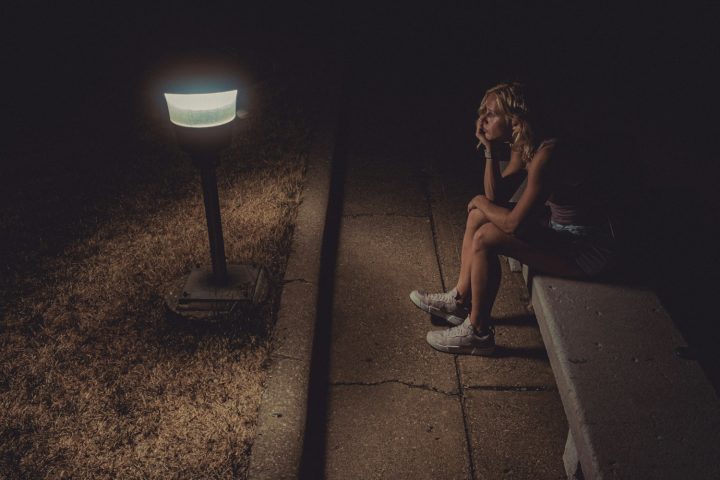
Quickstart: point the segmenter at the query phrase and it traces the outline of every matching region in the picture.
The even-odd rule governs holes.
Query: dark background
[[[67,170],[96,168],[97,158],[53,154],[53,144],[87,123],[110,137],[132,134],[128,126],[150,100],[149,80],[154,67],[169,55],[191,49],[224,52],[239,59],[253,78],[287,73],[288,83],[302,77],[324,82],[333,77],[314,70],[319,63],[340,72],[344,82],[366,95],[410,96],[427,105],[427,115],[444,115],[445,133],[466,147],[476,107],[485,89],[500,81],[519,79],[538,86],[566,123],[565,127],[600,141],[614,175],[607,185],[614,193],[619,227],[627,239],[628,253],[644,281],[655,288],[717,387],[720,383],[716,305],[716,275],[719,264],[715,234],[719,202],[715,186],[718,178],[715,59],[719,41],[714,27],[718,9],[710,3],[686,4],[676,8],[569,4],[526,7],[517,2],[485,3],[466,8],[398,3],[383,5],[361,2],[311,6],[279,3],[181,6],[174,4],[135,5],[128,2],[106,5],[4,7],[2,98],[3,122],[1,185],[5,197],[32,175],[61,176]],[[22,161],[22,151],[42,150]],[[97,135],[88,134],[87,142],[99,141]]]

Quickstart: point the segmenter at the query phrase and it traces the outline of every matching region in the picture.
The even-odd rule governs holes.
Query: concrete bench
[[[686,343],[654,293],[648,289],[635,286],[580,281],[535,274],[516,260],[508,257],[511,271],[523,271],[569,425],[569,430],[563,459],[568,479],[720,479],[720,400],[697,362],[688,358]],[[526,185],[525,180],[510,201],[517,202]]]
[[[654,293],[645,288],[578,281],[531,274],[525,266],[524,271],[543,340],[547,350],[569,426],[564,462],[568,478],[603,479],[720,479],[720,401],[697,362],[688,358],[686,344]]]

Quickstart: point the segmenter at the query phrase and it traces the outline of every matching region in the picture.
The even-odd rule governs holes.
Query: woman
[[[500,284],[501,272],[498,254],[512,257],[543,273],[574,278],[592,278],[609,271],[613,260],[612,230],[608,220],[597,204],[597,189],[592,186],[592,155],[567,139],[551,136],[545,129],[541,118],[529,103],[524,85],[517,83],[497,85],[486,92],[478,111],[476,134],[485,157],[484,194],[474,197],[468,205],[468,215],[462,246],[460,274],[455,288],[446,293],[411,292],[410,299],[421,309],[444,318],[456,326],[447,330],[429,332],[426,339],[432,347],[444,352],[491,356],[495,348],[494,333],[490,313]],[[524,175],[528,178],[526,187],[516,205],[510,208],[507,202]],[[501,173],[498,158],[509,151],[510,160],[507,166]]]

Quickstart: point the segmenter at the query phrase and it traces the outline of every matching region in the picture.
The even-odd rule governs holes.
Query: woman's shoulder
[[[594,160],[592,149],[586,140],[573,136],[553,136],[540,143],[544,148],[538,148],[538,152],[545,151],[548,162],[547,162],[554,178],[562,184],[577,185],[587,178]]]
[[[546,137],[537,146],[533,155],[533,160],[537,158],[543,158],[548,159],[556,156],[556,147],[560,144],[559,137]]]
[[[582,140],[573,137],[559,136],[551,136],[543,139],[537,147],[536,152],[547,151],[553,158],[572,159],[574,161],[578,158],[587,156],[589,149],[588,143]]]
[[[544,148],[551,147],[555,147],[559,141],[558,137],[550,137],[542,140],[538,146],[537,150],[540,150]]]
[[[549,137],[542,140],[535,149],[532,158],[531,164],[544,163],[552,157],[555,157],[554,152],[559,140],[557,137]]]
[[[577,168],[579,163],[583,163],[588,157],[586,152],[585,143],[574,136],[570,136],[558,134],[549,134],[543,136],[535,150],[532,159],[529,164],[535,163],[537,167],[542,168],[541,165],[552,165],[551,170],[564,170],[568,168],[570,164],[574,164],[573,168]]]

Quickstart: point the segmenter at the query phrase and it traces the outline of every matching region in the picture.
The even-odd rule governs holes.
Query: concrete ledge
[[[335,123],[328,123],[319,128],[309,157],[302,197],[295,226],[291,253],[285,273],[283,290],[277,319],[273,334],[268,381],[259,407],[256,438],[252,448],[248,477],[253,480],[268,479],[298,479],[302,455],[307,413],[308,389],[313,339],[315,330],[322,241],[328,204],[331,174],[330,169],[334,147]],[[325,112],[322,118],[330,122],[336,119],[335,111]]]
[[[269,378],[260,408],[256,438],[252,449],[251,460],[248,476],[251,479],[297,479],[301,458],[306,414],[308,366],[307,362],[290,358],[273,358]]]
[[[575,443],[565,449],[580,462],[585,478],[669,479],[684,478],[720,478],[720,400],[696,361],[682,358],[678,353],[685,343],[654,293],[644,288],[586,282],[536,275],[530,277],[532,300],[569,424],[569,442]],[[572,474],[572,465],[568,465],[568,474]]]

